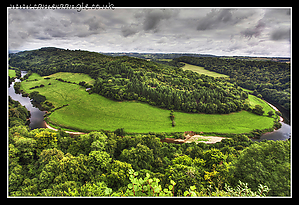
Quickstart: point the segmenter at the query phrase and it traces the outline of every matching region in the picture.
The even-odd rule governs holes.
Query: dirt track
[[[65,131],[63,131],[69,134],[76,135],[86,134],[87,133],[79,132]],[[52,127],[45,122],[46,127],[55,131],[57,131],[59,130]]]

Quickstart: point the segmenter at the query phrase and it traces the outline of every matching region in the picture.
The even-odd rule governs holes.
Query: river
[[[31,114],[29,127],[32,129],[41,128],[47,128],[44,119],[43,121],[45,112],[40,110],[32,104],[30,98],[28,97],[24,97],[23,98],[21,94],[16,94],[13,86],[15,82],[20,82],[19,78],[14,80],[16,81],[12,83],[8,89],[8,95],[14,100],[18,101],[29,110]],[[255,141],[268,140],[286,140],[290,138],[291,134],[291,126],[283,122],[281,122],[282,126],[281,128],[273,132],[267,133],[262,135],[259,140],[255,140]],[[21,71],[21,76],[23,77],[28,72],[24,71]]]
[[[14,84],[16,82],[20,82],[19,78],[14,80],[16,81],[12,83],[8,89],[8,95],[11,96],[12,99],[18,101],[30,111],[31,114],[29,127],[32,129],[41,128],[46,128],[46,125],[43,119],[44,117],[45,112],[43,111],[41,111],[31,103],[31,101],[29,97],[22,97],[22,95],[21,94],[17,94],[15,93]],[[21,75],[22,77],[27,74],[27,71],[21,71]]]

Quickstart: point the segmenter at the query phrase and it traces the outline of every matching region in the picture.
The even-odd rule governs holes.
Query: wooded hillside
[[[218,113],[223,114],[242,110],[249,107],[245,105],[245,100],[249,95],[235,84],[230,83],[225,80],[203,75],[190,71],[184,71],[180,68],[160,64],[140,59],[123,56],[124,57],[109,57],[98,53],[83,51],[73,51],[54,48],[43,48],[38,50],[21,52],[10,56],[9,65],[25,70],[29,70],[43,76],[52,74],[58,72],[75,72],[85,73],[96,80],[93,86],[87,85],[85,87],[92,87],[91,91],[112,99],[121,101],[126,100],[136,100],[148,103],[152,105],[164,108],[187,112],[202,113]]]
[[[290,109],[290,85],[291,81],[290,74],[290,64],[286,63],[277,62],[269,61],[251,61],[247,60],[225,59],[206,57],[198,57],[200,58],[192,57],[184,57],[186,56],[174,59],[173,61],[178,62],[183,62],[204,67],[206,69],[231,76],[230,77],[229,81],[238,84],[238,85],[251,90],[255,90],[264,97],[271,101],[276,103],[288,110]]]

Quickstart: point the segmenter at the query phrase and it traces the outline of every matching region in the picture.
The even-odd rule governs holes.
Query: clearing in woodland
[[[182,67],[183,70],[189,70],[199,73],[199,74],[203,74],[215,77],[228,77],[227,75],[218,73],[211,71],[207,70],[203,67],[189,64],[184,62],[185,66]]]

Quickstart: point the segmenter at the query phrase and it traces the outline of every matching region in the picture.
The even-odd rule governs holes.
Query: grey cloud
[[[102,26],[100,22],[94,15],[93,17],[88,19],[85,21],[83,22],[89,26],[89,31],[95,31],[100,29],[104,29],[103,24]]]
[[[286,20],[288,21],[290,19],[291,9],[287,8],[275,8],[273,9],[267,9],[265,12],[265,14],[263,18],[269,21],[278,22],[284,21]]]
[[[168,19],[174,15],[176,14],[173,11],[169,10],[161,9],[163,10],[146,10],[145,13],[144,17],[145,17],[143,24],[143,29],[146,31],[152,30],[157,28],[158,25],[161,20]]]
[[[128,24],[124,23],[124,24],[121,28],[121,32],[124,37],[132,36],[142,31],[148,32],[151,31],[158,32],[159,30],[159,26],[161,25],[162,21],[170,19],[175,16],[176,16],[178,12],[175,13],[173,10],[159,9],[146,9],[135,13],[134,18],[135,16],[134,23]]]
[[[271,40],[277,41],[280,40],[290,40],[290,29],[276,29],[278,30],[274,30],[271,34]]]
[[[207,30],[216,28],[224,24],[232,23],[233,17],[230,9],[225,9],[217,10],[213,9],[210,13],[207,14],[204,18],[200,20],[198,26],[197,25],[197,30]]]
[[[67,32],[64,32],[58,29],[55,29],[49,28],[45,30],[45,33],[49,34],[50,36],[55,38],[58,37],[63,37],[67,36]]]
[[[266,25],[263,21],[259,20],[259,21],[256,26],[255,26],[251,28],[247,28],[246,30],[242,31],[241,30],[241,35],[242,33],[245,37],[249,38],[252,38],[254,35],[254,37],[258,37],[261,33]]]
[[[137,28],[135,26],[135,28],[131,26],[123,26],[121,30],[123,36],[126,37],[133,35],[138,32]]]
[[[60,19],[60,23],[65,27],[69,27],[72,23],[70,20],[66,20],[62,19],[61,21]]]
[[[218,55],[243,55],[249,53],[253,54],[280,55],[290,55],[290,40],[291,14],[290,9],[269,9],[265,8],[225,9],[194,8],[162,9],[131,9],[117,8],[113,10],[83,10],[79,13],[75,10],[51,10],[15,9],[9,10],[8,21],[8,39],[9,49],[35,49],[49,45],[72,49],[81,49],[106,52],[128,52],[132,51],[141,52],[151,51],[156,52],[189,52],[208,53]]]

